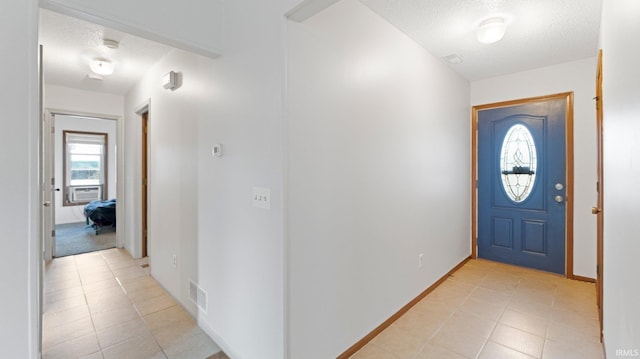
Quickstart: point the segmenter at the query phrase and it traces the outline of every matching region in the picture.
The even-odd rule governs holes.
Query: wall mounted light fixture
[[[169,72],[162,77],[162,84],[165,89],[174,90],[178,87],[178,77],[176,72],[172,71]]]

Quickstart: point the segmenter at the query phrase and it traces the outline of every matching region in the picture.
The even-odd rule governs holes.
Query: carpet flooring
[[[62,224],[56,226],[56,257],[60,257],[96,251],[116,247],[116,237],[115,228],[108,226],[104,227],[98,236],[96,235],[94,228],[82,222],[78,223]]]

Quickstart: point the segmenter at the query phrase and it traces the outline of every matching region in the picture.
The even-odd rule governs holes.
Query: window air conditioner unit
[[[72,203],[76,203],[89,202],[95,200],[102,200],[102,185],[95,185],[93,186],[69,186],[69,201]]]

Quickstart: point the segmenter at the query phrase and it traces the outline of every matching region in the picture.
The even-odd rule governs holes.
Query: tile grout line
[[[553,311],[554,311],[558,293],[558,285],[556,285],[554,289],[554,293],[551,307],[551,311],[550,311],[547,319],[545,331],[543,340],[542,351],[539,356],[542,358],[544,357],[545,348],[547,345],[549,338],[548,336],[552,318]]]
[[[104,350],[108,349],[115,346],[119,344],[119,343],[106,347],[103,346],[98,337],[98,331],[95,326],[94,315],[88,302],[85,290],[85,286],[85,282],[80,275],[80,273],[76,259],[77,257],[74,255],[73,257],[76,270],[77,271],[86,305],[88,310],[91,321],[92,321],[93,333],[96,337],[96,340],[100,349],[99,351],[104,359]],[[101,253],[95,257],[99,256],[102,261],[106,264],[111,274],[118,284],[120,289],[123,291],[129,301],[130,304],[136,312],[147,328],[151,334],[151,335],[158,346],[162,351],[162,349],[151,332],[143,318],[131,300],[122,284],[114,272],[112,267],[105,255]],[[94,352],[93,354],[98,352]]]
[[[102,253],[101,256],[105,262],[117,283],[119,287],[123,292],[127,298],[129,304],[133,309],[141,320],[156,344],[166,358],[166,355],[157,341],[151,330],[136,306],[135,305],[126,289],[118,277],[114,272],[114,270],[109,262],[105,256]],[[106,348],[103,348],[103,358],[104,356],[104,349],[106,349],[120,345],[124,342],[132,339],[131,338],[120,343],[116,343]]]
[[[80,267],[76,256],[73,256],[73,273],[77,276],[80,290],[81,290],[83,304],[89,315],[88,318],[91,322],[91,332],[81,337],[90,336],[94,336],[98,345],[99,350],[86,355],[93,355],[99,352],[105,358],[104,350],[119,344],[115,344],[105,348],[98,338],[98,331],[96,327],[94,315],[89,302],[86,290],[86,286],[94,282],[87,279],[91,277],[90,275],[81,275]],[[162,347],[140,311],[125,288],[122,282],[115,273],[110,260],[101,253],[96,259],[107,266],[109,273],[108,277],[115,279],[120,289],[125,295],[131,308],[137,313],[137,319],[141,320],[150,337],[157,346],[164,358],[168,358],[168,355]],[[142,278],[150,277],[149,273],[145,273],[141,276],[132,278],[132,282],[138,281]],[[70,338],[56,344],[55,346],[70,342],[78,338]],[[139,267],[137,262],[133,260],[133,266],[144,272],[144,270]],[[168,308],[162,308],[147,314],[155,313]],[[108,328],[115,327],[123,322],[119,322]],[[68,290],[68,288],[64,288],[59,291]],[[169,307],[175,306],[175,304]]]
[[[99,352],[102,352],[101,346],[97,337],[97,333],[94,322],[92,313],[91,312],[86,295],[82,278],[79,271],[78,265],[76,261],[76,257],[74,254],[73,259],[73,266],[76,274],[80,283],[80,287],[82,290],[82,297],[84,298],[84,302],[91,321],[91,325],[93,329],[93,333],[89,333],[75,338],[71,338],[63,341],[53,346],[56,347],[73,341],[74,340],[94,334],[98,343],[98,347],[100,348]],[[88,355],[94,354],[98,352],[97,350],[96,352],[90,353]],[[67,290],[70,288],[65,288],[61,290]],[[43,356],[45,356],[45,352],[43,350]]]
[[[151,337],[158,347],[162,353],[165,358],[169,358],[167,354],[160,344],[157,339],[144,317],[135,304],[127,291],[122,284],[119,278],[114,273],[114,277],[125,294],[130,303],[132,307],[136,312],[151,336]],[[145,276],[153,279],[153,277],[145,272]],[[112,272],[114,272],[107,260],[107,264]],[[136,262],[136,266],[139,267],[141,266],[134,260]],[[160,309],[156,311],[152,313],[155,313],[161,311]],[[151,312],[147,314],[152,314]],[[165,308],[163,309],[169,309]]]
[[[475,357],[476,359],[480,357],[481,354],[485,348],[491,337],[495,331],[499,324],[504,312],[508,306],[509,303],[513,300],[513,296],[509,296],[509,299],[507,303],[498,317],[492,329],[487,338],[486,337],[483,344],[481,347]],[[486,276],[482,279],[484,280],[487,276],[485,275]],[[478,288],[478,286],[475,287]]]
[[[89,305],[87,296],[86,295],[84,282],[77,266],[76,256],[74,254],[74,262],[76,263],[76,267],[78,270],[78,275],[80,278],[81,285],[86,304],[87,306],[87,310],[89,311],[89,315],[91,319],[92,325],[98,346],[100,348],[99,352],[104,359],[104,353],[103,351],[104,349],[98,337],[98,332],[96,327],[95,326],[94,316]]]

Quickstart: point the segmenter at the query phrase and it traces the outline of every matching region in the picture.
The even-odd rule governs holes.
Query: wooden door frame
[[[566,145],[565,208],[565,276],[571,279],[575,279],[573,272],[573,223],[574,201],[573,197],[574,185],[574,147],[573,124],[573,92],[565,92],[556,94],[478,105],[472,107],[471,125],[472,129],[471,147],[472,151],[471,176],[471,216],[472,220],[471,227],[471,254],[472,258],[477,259],[477,221],[478,210],[477,206],[478,160],[478,111],[482,110],[519,105],[538,102],[562,99],[566,101],[565,125],[566,131],[565,139]]]
[[[603,142],[603,90],[602,85],[603,79],[602,48],[598,52],[596,78],[596,120],[597,142],[597,175],[598,179],[597,184],[598,195],[595,214],[597,215],[597,258],[596,277],[597,299],[600,327],[600,341],[603,342],[603,254],[604,236],[603,232],[604,222],[604,199]]]

